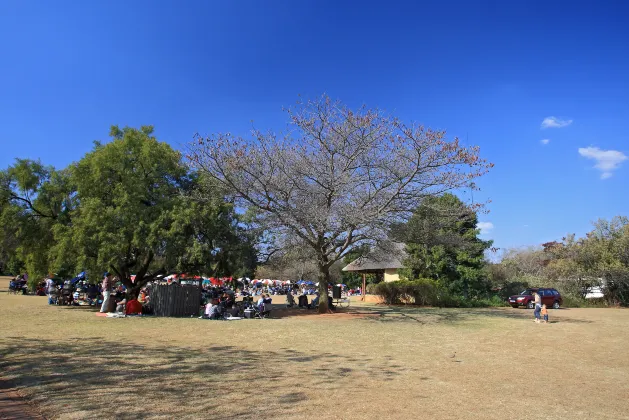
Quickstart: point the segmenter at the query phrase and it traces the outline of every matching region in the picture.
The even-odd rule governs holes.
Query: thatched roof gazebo
[[[368,254],[360,257],[353,261],[342,269],[341,271],[362,273],[363,283],[361,290],[362,296],[362,300],[364,300],[366,284],[366,274],[376,274],[376,276],[382,276],[383,281],[387,282],[399,280],[399,276],[397,270],[404,267],[403,261],[406,257],[405,246],[403,243],[390,243],[385,247],[376,249]]]

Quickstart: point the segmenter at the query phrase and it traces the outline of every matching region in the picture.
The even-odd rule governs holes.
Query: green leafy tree
[[[56,225],[69,222],[69,214],[73,207],[72,189],[68,170],[59,171],[52,167],[43,165],[38,161],[17,159],[15,164],[0,173],[0,257],[12,273],[28,271],[31,285],[46,275],[50,271],[63,271],[64,267],[53,267],[50,263],[50,252],[54,242],[53,230]]]
[[[111,127],[112,142],[105,144],[96,143],[94,150],[78,162],[63,170],[45,166],[38,161],[20,160],[0,173],[0,261],[2,266],[15,273],[27,270],[33,283],[52,272],[66,279],[86,269],[91,281],[99,281],[104,270],[116,273],[132,294],[158,274],[172,271],[219,276],[234,276],[251,275],[255,269],[257,257],[255,246],[256,239],[241,222],[232,203],[225,201],[223,192],[216,188],[202,201],[194,199],[201,180],[183,165],[179,153],[152,136],[152,126],[138,129]],[[137,281],[130,281],[134,273]]]
[[[54,229],[55,245],[53,249],[55,265],[74,264],[77,270],[86,269],[92,279],[100,278],[102,271],[109,271],[118,276],[130,295],[135,295],[143,285],[170,270],[190,273],[224,275],[252,270],[253,246],[241,231],[232,205],[223,201],[218,192],[209,200],[201,203],[190,198],[199,182],[181,162],[180,154],[165,143],[152,136],[153,126],[121,129],[115,126],[111,130],[112,141],[106,144],[95,143],[95,149],[71,167],[71,179],[74,186],[77,205],[70,213],[72,224],[58,224]],[[135,273],[135,281],[130,280]]]
[[[488,292],[489,284],[484,268],[485,264],[484,252],[491,247],[493,241],[486,241],[479,238],[478,221],[476,212],[467,206],[453,194],[447,193],[440,196],[427,198],[417,209],[406,224],[394,225],[391,230],[392,237],[405,243],[408,257],[400,274],[407,279],[429,278],[437,280],[453,293],[462,294],[466,297],[472,295],[479,296]]]
[[[546,265],[544,273],[548,280],[554,282],[566,293],[583,298],[589,287],[602,285],[607,303],[629,305],[629,218],[622,216],[616,216],[610,220],[600,219],[594,223],[594,229],[583,238],[578,239],[572,234],[567,236],[560,242],[553,242],[544,244],[544,253],[546,257]]]

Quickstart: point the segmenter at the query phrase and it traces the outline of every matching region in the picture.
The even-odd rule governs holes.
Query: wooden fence
[[[153,308],[153,313],[155,316],[176,317],[186,317],[199,315],[201,300],[201,292],[199,287],[194,285],[180,285],[175,283],[170,285],[152,285],[149,292],[151,304]]]

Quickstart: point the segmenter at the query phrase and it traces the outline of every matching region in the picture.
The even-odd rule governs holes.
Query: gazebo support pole
[[[364,273],[362,273],[362,281],[363,279],[362,286],[362,296],[361,300],[364,301],[365,301],[366,290],[366,274]]]

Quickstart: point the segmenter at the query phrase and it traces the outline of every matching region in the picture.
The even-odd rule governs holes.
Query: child
[[[546,304],[542,305],[541,313],[542,317],[543,315],[544,323],[548,323],[548,311],[546,305],[544,305]]]

